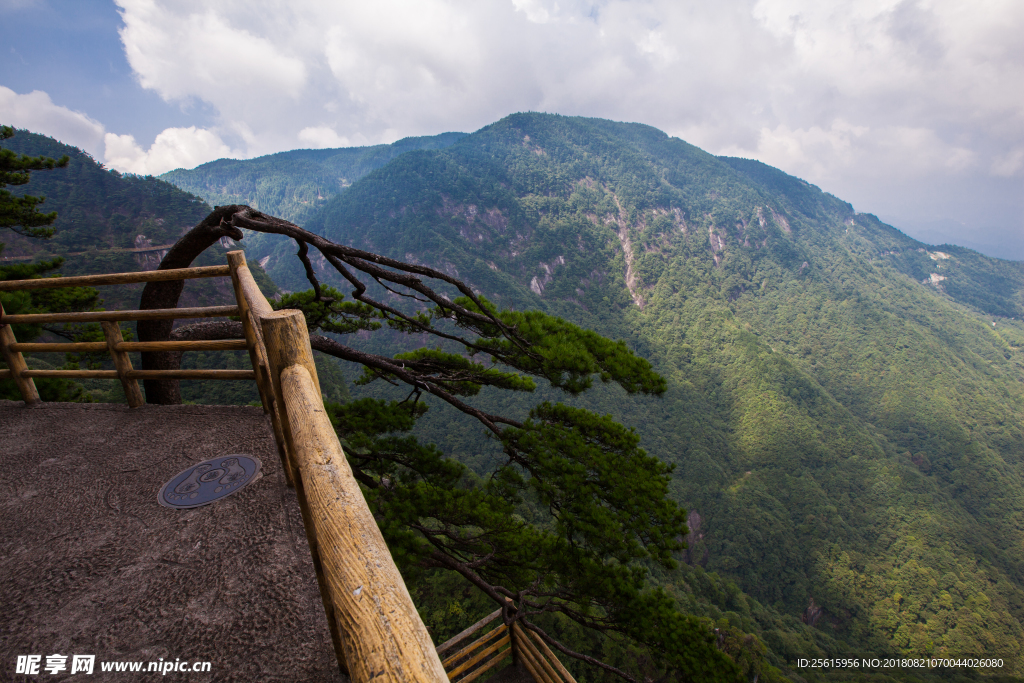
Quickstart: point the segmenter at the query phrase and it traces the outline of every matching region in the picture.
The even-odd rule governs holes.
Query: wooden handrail
[[[131,379],[199,379],[236,380],[255,380],[255,374],[252,370],[236,369],[190,369],[168,370],[145,370],[134,369],[126,371],[126,376]],[[63,378],[121,378],[117,370],[88,370],[60,369],[56,370],[38,369],[26,369],[19,374],[28,378],[40,377]]]
[[[26,404],[36,403],[40,399],[32,378],[116,378],[121,380],[130,408],[141,406],[145,401],[137,379],[199,379],[244,380],[258,379],[257,371],[216,369],[172,370],[138,370],[133,368],[128,353],[154,351],[225,350],[245,350],[249,346],[241,340],[166,341],[156,342],[124,342],[117,321],[202,318],[240,315],[242,307],[235,305],[166,309],[6,315],[0,305],[0,354],[10,369],[0,371],[0,379],[13,378]],[[5,281],[0,282],[0,291],[11,291],[81,286],[106,285],[231,276],[231,262],[227,265],[112,274]],[[11,324],[37,324],[54,322],[75,323],[98,322],[103,326],[106,342],[54,343],[18,343],[13,334]],[[65,352],[80,353],[97,352],[107,350],[114,359],[116,370],[31,370],[25,362],[22,352]]]
[[[116,345],[116,350],[128,352],[157,351],[231,350],[246,350],[246,342],[242,340],[233,340],[165,341],[139,342],[121,342]],[[65,352],[80,353],[104,351],[108,349],[108,345],[104,342],[46,343],[19,343],[10,344],[12,350],[22,352]]]
[[[239,306],[218,306],[187,308],[109,311],[95,311],[81,312],[3,315],[0,324],[33,324],[55,322],[135,321],[142,320],[177,319],[235,316],[239,315]]]
[[[318,576],[330,601],[328,618],[337,624],[343,659],[352,680],[357,683],[412,682],[444,683],[448,680],[440,660],[349,465],[336,434],[323,407],[323,400],[314,377],[315,369],[304,318],[299,311],[278,311],[260,320],[276,391],[280,395],[289,453],[297,466],[296,492],[305,506],[304,516],[315,564],[319,564],[322,576]]]
[[[41,289],[83,286],[97,286],[214,277],[226,276],[230,274],[230,268],[226,265],[110,274],[0,281],[0,291],[14,291],[32,289]]]
[[[263,340],[260,318],[274,311],[256,284],[246,264],[244,252],[237,250],[227,254],[235,296],[239,306],[246,346],[256,375],[256,381],[265,414],[270,416],[272,428],[288,486],[294,487],[295,474],[287,452],[287,444],[282,427],[280,404],[274,391],[266,349]],[[340,645],[336,643],[336,650],[340,652]]]

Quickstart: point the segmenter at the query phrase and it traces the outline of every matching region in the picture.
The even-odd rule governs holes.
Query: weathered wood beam
[[[126,374],[131,379],[206,379],[229,380],[255,380],[255,373],[250,370],[207,369],[163,370],[148,370],[132,369]],[[36,370],[28,369],[21,374],[26,377],[94,378],[118,379],[119,377],[117,370]]]
[[[7,324],[33,324],[53,322],[94,322],[105,321],[158,320],[232,316],[240,315],[238,306],[214,306],[210,307],[155,309],[145,310],[99,311],[60,313],[26,314],[3,316],[3,322]]]
[[[196,350],[246,350],[246,341],[232,340],[169,341],[163,342],[122,342],[117,346],[117,350],[128,352],[175,350],[185,351]],[[64,352],[81,353],[103,351],[108,350],[107,342],[43,343],[20,343],[12,344],[12,349],[23,353],[56,352]]]
[[[361,491],[325,410],[320,392],[309,367],[313,361],[304,319],[299,311],[279,311],[261,320],[275,383],[280,386],[290,453],[295,458],[300,475],[295,487],[305,505],[304,521],[313,528],[306,530],[331,604],[327,619],[336,623],[344,660],[354,683],[416,682],[446,683],[447,676],[432,642]]]
[[[231,272],[227,265],[137,272],[49,278],[40,278],[21,280],[9,280],[0,282],[0,291],[14,291],[30,289],[43,289],[82,286],[97,286],[213,277],[228,276]]]

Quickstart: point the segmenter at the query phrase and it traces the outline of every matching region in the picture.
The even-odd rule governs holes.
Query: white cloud
[[[8,88],[0,86],[0,124],[23,128],[52,137],[64,143],[82,148],[97,158],[102,158],[104,128],[101,124],[85,114],[54,104],[48,94],[37,90],[27,94],[19,94]]]
[[[183,2],[169,8],[154,0],[119,0],[125,25],[120,32],[129,63],[139,76],[143,86],[155,90],[167,100],[195,97],[212,103],[224,97],[244,99],[254,104],[263,95],[293,99],[301,93],[306,80],[306,68],[302,61],[291,55],[274,38],[274,33],[258,35],[230,20],[217,11],[216,4]],[[226,11],[237,15],[244,5],[222,2]]]
[[[352,145],[349,139],[338,135],[334,130],[329,127],[323,126],[317,127],[308,127],[300,131],[298,135],[299,140],[312,146],[312,148],[328,148],[347,147]]]
[[[118,135],[108,132],[105,137],[105,157],[108,165],[117,170],[144,175],[156,175],[176,168],[191,167],[220,158],[243,156],[238,152],[232,151],[214,132],[192,126],[187,128],[168,128],[160,133],[148,150],[143,150],[132,135]]]
[[[1024,4],[1018,0],[726,0],[714,3],[698,0],[382,0],[375,2],[297,0],[116,0],[125,23],[120,37],[140,84],[184,108],[200,102],[215,114],[210,130],[163,135],[149,150],[115,135],[109,144],[111,158],[128,167],[154,169],[232,154],[250,156],[299,147],[376,143],[405,136],[476,129],[515,111],[537,110],[648,123],[714,152],[758,157],[856,202],[859,209],[898,213],[890,204],[931,184],[968,188],[962,179],[1018,177],[1024,167],[1024,100],[1017,85],[1024,82]],[[926,204],[994,211],[975,191],[955,190]],[[1021,216],[1019,197],[1003,201],[1002,216]]]

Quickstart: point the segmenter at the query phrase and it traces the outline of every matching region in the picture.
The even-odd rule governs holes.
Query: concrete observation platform
[[[259,408],[195,406],[145,406],[131,410],[120,405],[51,403],[27,408],[20,402],[0,401],[0,681],[95,681],[164,680],[341,682],[294,490],[287,488],[269,423]],[[262,478],[223,500],[190,511],[161,507],[156,496],[165,482],[192,464],[232,453],[250,454],[263,461]],[[160,661],[211,662],[209,673],[145,673],[147,664]],[[43,655],[39,676],[16,675],[16,659],[22,655]],[[93,675],[71,674],[72,655],[96,655]],[[101,672],[101,662],[143,662],[143,673]],[[51,654],[67,655],[67,669],[53,676],[42,669]]]

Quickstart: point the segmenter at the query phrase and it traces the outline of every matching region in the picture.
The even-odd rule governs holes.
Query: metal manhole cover
[[[163,486],[158,496],[159,503],[164,506],[181,509],[199,507],[231,495],[256,479],[262,465],[261,461],[253,456],[241,454],[233,454],[207,460],[182,471]]]

